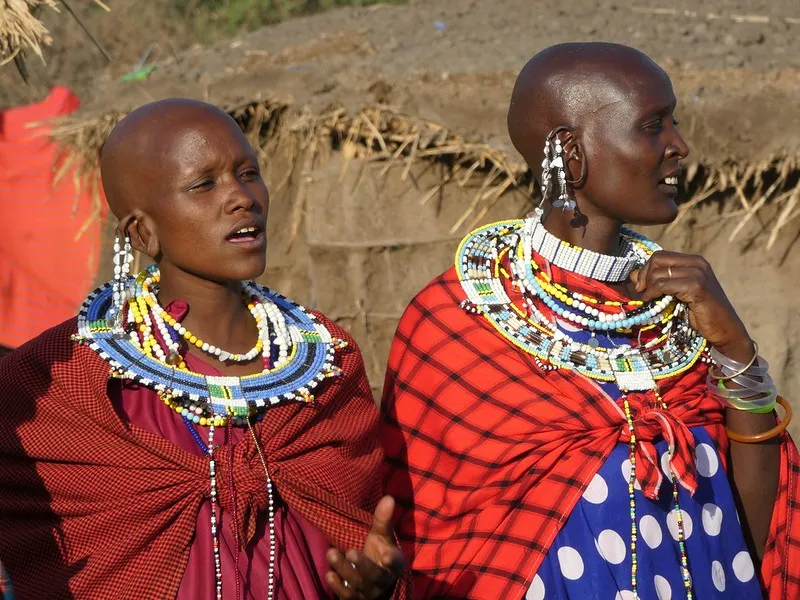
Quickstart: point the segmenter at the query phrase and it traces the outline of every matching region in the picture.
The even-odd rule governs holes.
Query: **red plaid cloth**
[[[401,320],[391,352],[382,407],[384,418],[380,435],[387,457],[387,491],[399,502],[396,527],[404,549],[412,564],[416,595],[427,598],[522,599],[550,545],[589,482],[617,444],[629,439],[623,411],[593,381],[562,369],[544,375],[529,356],[504,339],[482,317],[466,313],[458,304],[466,298],[453,268],[432,283],[414,299]],[[666,413],[653,407],[652,395],[630,394],[638,439],[637,476],[650,496],[659,482],[651,441],[658,435],[674,436],[677,451],[673,464],[685,488],[694,489],[694,440],[686,428],[703,424],[715,440],[724,463],[728,445],[721,402],[707,393],[702,365],[682,377],[662,382],[659,389],[670,410]],[[786,437],[783,445],[780,496],[774,515],[773,532],[763,568],[771,600],[800,598],[800,528],[794,512],[799,490],[797,447]]]
[[[68,598],[102,600],[174,598],[186,564],[200,504],[210,495],[207,459],[186,453],[165,439],[139,428],[122,424],[105,393],[110,369],[92,350],[69,341],[77,323],[72,320],[46,332],[0,362],[0,559],[9,573],[17,599]],[[379,419],[356,344],[341,328],[322,318],[332,334],[350,342],[337,361],[345,374],[328,381],[313,405],[290,403],[269,410],[268,415],[256,428],[273,478],[284,501],[341,548],[362,548],[381,489],[379,476],[382,454],[375,437]],[[255,513],[266,510],[265,478],[251,439],[245,436],[234,448],[237,492],[250,532]],[[409,587],[401,580],[394,597],[406,598]],[[230,495],[220,488],[221,499]],[[226,487],[224,476],[217,486]]]

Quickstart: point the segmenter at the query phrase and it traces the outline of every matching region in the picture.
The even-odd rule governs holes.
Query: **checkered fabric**
[[[422,598],[522,599],[542,559],[588,483],[618,442],[629,440],[623,411],[593,381],[565,370],[543,373],[530,358],[493,330],[484,317],[467,313],[458,305],[466,297],[453,268],[434,281],[414,299],[401,320],[391,352],[382,407],[383,419],[380,436],[387,457],[386,490],[398,500],[397,531],[413,570],[415,593]],[[660,482],[652,442],[658,435],[674,435],[676,455],[672,463],[684,486],[691,490],[694,482],[694,442],[686,427],[704,425],[717,444],[724,465],[728,447],[722,402],[706,392],[705,367],[701,365],[681,377],[661,382],[660,391],[669,408],[668,413],[654,405],[652,395],[630,394],[638,444],[637,476],[649,496]],[[798,544],[800,528],[794,516],[798,490],[798,450],[786,436],[783,446],[781,494],[776,508],[769,553],[763,564],[771,599],[800,597]]]
[[[201,502],[211,495],[207,459],[189,454],[158,435],[121,422],[105,394],[110,369],[94,352],[69,340],[77,325],[74,319],[47,332],[0,361],[0,559],[6,567],[17,599],[73,598],[77,600],[174,599],[184,571]],[[332,334],[350,342],[336,359],[345,374],[324,383],[314,404],[288,403],[269,410],[266,417],[256,428],[273,478],[284,501],[323,532],[338,548],[362,548],[381,489],[380,474],[382,455],[376,436],[378,417],[356,343],[340,328],[320,315]],[[252,441],[247,435],[233,449],[236,494],[244,541],[252,534],[256,513],[267,510],[265,477]],[[219,497],[223,503],[229,498],[227,470],[218,471]],[[405,577],[395,590],[395,598],[406,598],[410,590]],[[229,447],[223,447],[216,458],[220,464],[227,464]]]

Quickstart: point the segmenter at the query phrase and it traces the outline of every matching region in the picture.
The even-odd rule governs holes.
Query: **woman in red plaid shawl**
[[[536,55],[522,71],[515,86],[508,117],[511,140],[535,172],[541,167],[544,207],[524,220],[490,224],[467,236],[459,249],[455,265],[416,296],[400,322],[391,352],[382,409],[381,439],[387,456],[387,490],[397,501],[395,526],[412,569],[417,595],[424,598],[543,599],[769,598],[775,600],[800,597],[800,525],[795,517],[800,471],[796,447],[784,430],[789,414],[776,426],[776,390],[755,345],[704,259],[660,250],[654,243],[622,226],[666,223],[675,219],[680,163],[690,151],[676,128],[674,94],[667,74],[639,51],[613,44],[590,43],[557,45]]]
[[[378,417],[358,350],[349,335],[327,319],[251,282],[264,271],[269,197],[256,156],[235,121],[214,106],[185,100],[168,100],[141,107],[122,120],[107,140],[101,158],[104,190],[120,224],[115,253],[115,280],[89,297],[78,317],[43,334],[0,361],[0,555],[19,600],[219,599],[400,598],[407,596],[405,581],[395,582],[404,561],[390,530],[392,499],[380,500],[382,454],[376,440]],[[156,261],[134,279],[127,277],[131,246]]]

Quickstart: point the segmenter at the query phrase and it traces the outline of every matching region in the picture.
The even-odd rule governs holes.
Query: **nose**
[[[671,127],[672,137],[667,148],[667,154],[669,158],[676,157],[680,160],[686,159],[690,152],[690,148],[676,127]]]
[[[248,186],[237,178],[232,178],[226,200],[226,208],[227,212],[232,213],[239,211],[248,211],[252,209],[256,203],[256,200]]]

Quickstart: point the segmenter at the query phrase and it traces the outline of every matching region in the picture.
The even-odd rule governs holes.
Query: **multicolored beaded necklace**
[[[628,277],[632,269],[643,264],[660,247],[645,237],[626,229],[622,233],[624,257],[603,256],[562,242],[544,230],[541,220],[541,211],[525,220],[504,221],[479,228],[464,239],[457,252],[456,269],[467,298],[462,305],[467,311],[481,315],[502,335],[517,347],[533,356],[543,371],[566,368],[598,381],[614,382],[623,393],[633,391],[652,392],[662,410],[668,407],[659,394],[657,381],[684,373],[700,360],[708,362],[705,340],[690,327],[686,319],[686,306],[669,296],[647,303],[636,301],[619,302],[605,301],[572,291],[557,283],[537,263],[536,252],[544,260],[565,270],[589,277],[591,272],[602,271],[603,281],[621,281]],[[638,599],[637,568],[636,474],[636,439],[633,416],[626,395],[622,398],[625,417],[630,434],[629,453],[631,468],[628,484],[631,522],[631,580],[634,597]],[[685,542],[684,522],[678,499],[678,478],[670,468],[673,500],[677,518],[682,577],[688,600],[694,599]],[[639,337],[639,344],[623,344],[611,349],[600,348],[595,336],[598,332],[613,332]],[[542,311],[546,308],[555,317],[591,333],[590,342],[584,343],[574,340]],[[507,295],[505,281],[522,294],[524,306],[520,307]],[[641,338],[643,332],[660,328],[660,332],[642,345]]]
[[[157,294],[160,274],[157,266],[151,265],[133,278],[110,282],[91,293],[84,302],[78,316],[78,331],[72,340],[87,345],[109,364],[113,376],[130,380],[155,390],[166,404],[180,414],[198,445],[208,457],[211,494],[211,528],[217,600],[222,600],[222,581],[214,436],[216,426],[246,426],[250,432],[266,477],[268,500],[270,552],[268,600],[274,598],[275,550],[275,532],[273,484],[252,421],[261,419],[269,407],[285,402],[314,402],[313,390],[327,378],[338,376],[342,371],[334,365],[335,351],[345,346],[347,342],[333,338],[325,326],[310,312],[276,292],[250,282],[242,283],[243,299],[254,318],[259,338],[253,349],[243,354],[227,352],[203,341],[187,330],[158,303]],[[246,362],[262,355],[263,367],[261,373],[239,377],[203,375],[189,370],[183,357],[189,347],[194,347],[224,362]],[[208,444],[204,444],[196,429],[197,425],[208,427]]]

